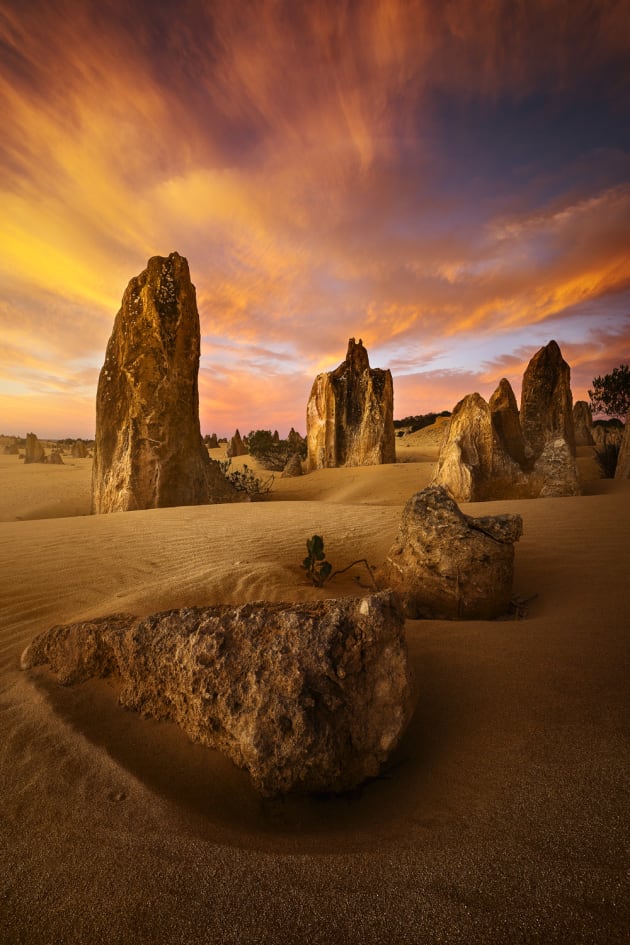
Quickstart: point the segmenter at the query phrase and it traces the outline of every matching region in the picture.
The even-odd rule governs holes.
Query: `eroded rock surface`
[[[573,457],[576,449],[569,365],[563,358],[558,344],[552,340],[532,357],[523,375],[521,399],[520,419],[524,437],[531,448],[535,459],[542,453],[548,441],[564,438]]]
[[[96,407],[96,433],[92,485],[92,511],[97,513],[232,501],[236,495],[209,456],[201,438],[199,419],[198,375],[200,348],[200,329],[195,290],[190,280],[187,260],[175,253],[167,257],[151,257],[145,270],[129,282],[117,315],[99,379]]]
[[[24,464],[38,463],[45,463],[47,460],[44,448],[34,433],[27,433],[26,438]]]
[[[358,343],[350,338],[346,358],[333,372],[318,375],[313,385],[307,407],[308,470],[330,467],[370,465],[395,462],[395,434],[393,422],[393,384],[390,370],[370,369],[368,354],[360,339]]]
[[[523,496],[527,494],[527,479],[519,465],[510,455],[502,440],[494,422],[494,416],[500,416],[498,412],[493,415],[490,406],[477,392],[466,396],[454,407],[446,439],[441,448],[437,467],[433,479],[434,484],[444,486],[456,501],[482,501],[486,499]]]
[[[236,429],[235,433],[231,438],[227,448],[227,454],[229,458],[237,457],[248,454],[248,450],[243,441],[238,429]]]
[[[552,341],[534,355],[524,374],[521,410],[519,415],[512,389],[506,378],[502,379],[489,404],[477,393],[469,395],[457,404],[452,415],[447,436],[442,445],[433,483],[444,486],[457,501],[479,501],[504,498],[529,498],[580,494],[579,481],[575,457],[575,442],[569,367],[563,359],[556,342]]]
[[[412,496],[405,506],[397,536],[378,575],[378,580],[399,593],[406,617],[413,618],[454,619],[490,619],[507,613],[512,593],[514,553],[514,544],[522,534],[522,518],[518,515],[505,515],[476,518],[464,515],[444,487],[433,485]]]
[[[615,479],[630,479],[630,410],[626,417],[624,429],[615,472]]]
[[[300,457],[297,453],[293,453],[286,464],[284,469],[282,472],[282,478],[291,478],[303,475],[302,461]]]
[[[576,446],[594,446],[592,414],[590,405],[585,401],[576,401],[573,407],[573,415]]]
[[[176,721],[191,739],[221,750],[249,772],[256,787],[266,796],[290,792],[345,791],[376,775],[401,736],[412,711],[410,674],[404,635],[404,622],[396,596],[386,592],[367,597],[291,604],[253,603],[237,607],[209,607],[169,611],[142,619],[120,615],[53,628],[37,637],[22,655],[24,670],[46,662],[64,685],[113,674],[121,678],[120,704],[152,718]]]

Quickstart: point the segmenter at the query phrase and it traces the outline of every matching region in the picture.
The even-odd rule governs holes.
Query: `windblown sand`
[[[525,620],[465,623],[409,620],[406,633],[419,696],[414,719],[387,773],[350,796],[264,802],[252,790],[247,776],[219,754],[191,744],[172,726],[150,722],[117,708],[115,687],[107,681],[63,689],[43,670],[28,675],[19,670],[20,654],[33,636],[51,625],[122,610],[142,614],[173,607],[261,599],[298,599],[366,593],[360,568],[320,591],[306,585],[299,567],[307,536],[322,533],[329,558],[337,568],[363,556],[379,564],[396,532],[403,502],[429,481],[437,451],[435,437],[414,435],[398,443],[400,462],[395,466],[321,471],[296,480],[276,480],[268,502],[89,516],[90,461],[65,458],[66,466],[24,466],[16,457],[0,455],[0,942],[4,945],[235,943],[545,943],[619,943],[628,941],[629,679],[630,483],[599,480],[589,449],[580,450],[583,497],[465,505],[468,513],[519,512],[525,532],[516,550],[515,592],[532,600]]]

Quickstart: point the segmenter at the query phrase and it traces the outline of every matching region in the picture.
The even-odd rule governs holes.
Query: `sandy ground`
[[[298,599],[366,592],[351,572],[322,591],[306,586],[299,567],[308,535],[322,533],[329,558],[338,568],[363,555],[376,564],[383,558],[397,528],[404,499],[430,481],[436,444],[417,436],[398,445],[401,463],[387,467],[323,471],[295,480],[276,480],[269,502],[89,517],[90,461],[66,459],[66,466],[23,466],[16,457],[0,456],[0,936],[1,945],[88,943],[279,943],[626,943],[630,926],[629,894],[628,607],[630,483],[599,480],[589,450],[580,450],[583,497],[465,506],[473,514],[515,510],[524,518],[524,535],[516,549],[515,592],[536,596],[525,620],[485,622],[408,621],[408,643],[419,695],[415,717],[387,773],[351,796],[263,802],[252,789],[246,775],[217,753],[189,744],[174,727],[153,723],[118,708],[113,685],[103,682],[62,689],[42,671],[29,676],[19,670],[20,653],[34,635],[52,624],[122,610],[140,614],[177,606],[259,599]]]

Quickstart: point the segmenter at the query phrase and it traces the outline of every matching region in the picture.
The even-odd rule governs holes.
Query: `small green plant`
[[[337,574],[342,574],[359,564],[364,564],[368,572],[372,586],[377,592],[379,588],[372,569],[366,559],[359,559],[344,568],[333,571],[331,563],[325,560],[324,542],[322,537],[314,534],[306,543],[308,554],[304,559],[301,566],[306,572],[315,587],[323,587],[327,580],[332,580]]]
[[[308,554],[302,562],[302,566],[306,571],[314,586],[321,588],[332,573],[332,566],[329,562],[325,560],[324,543],[323,538],[318,535],[313,535],[306,543]]]

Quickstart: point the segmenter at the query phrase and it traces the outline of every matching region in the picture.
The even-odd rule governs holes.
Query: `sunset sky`
[[[225,434],[262,427],[305,430],[306,402],[314,376],[343,360],[349,336],[363,337],[372,365],[392,369],[396,417],[451,408],[464,394],[477,390],[487,398],[504,375],[519,393],[522,370],[538,348],[555,337],[571,367],[574,399],[584,398],[593,377],[630,360],[630,4],[625,0],[197,0],[0,0],[0,433],[92,437],[96,383],[113,322],[128,280],[145,268],[148,257],[177,251],[187,258],[197,291],[202,333],[200,388],[202,432]]]

